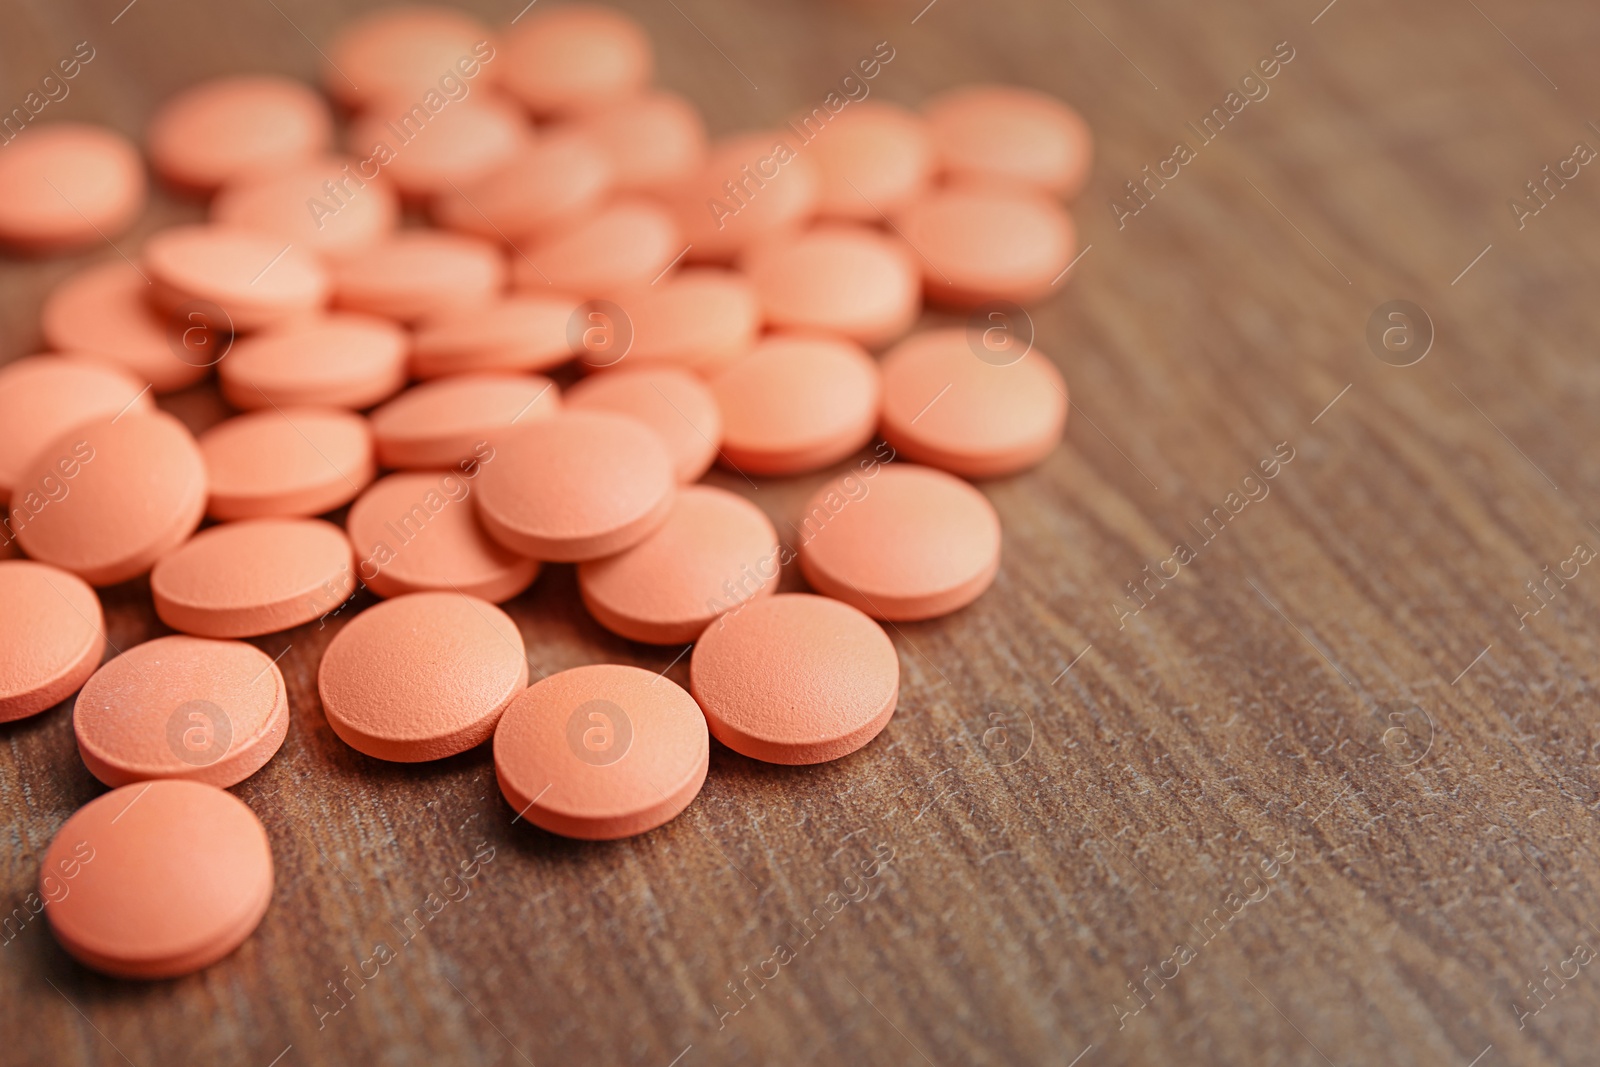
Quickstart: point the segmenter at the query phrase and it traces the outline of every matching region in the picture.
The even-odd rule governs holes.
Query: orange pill
[[[805,152],[794,147],[796,139],[791,132],[771,131],[738,135],[713,144],[706,163],[694,175],[663,193],[675,214],[686,241],[692,246],[688,259],[699,262],[727,262],[757,239],[802,226],[814,213],[820,192],[820,177],[815,163]]]
[[[515,623],[502,610],[481,599],[452,592],[418,592],[385,601],[360,613],[340,630],[325,651],[318,674],[318,689],[330,727],[350,746],[372,757],[397,762],[419,762],[444,758],[467,750],[490,738],[507,705],[527,686],[528,668],[523,641]]]
[[[94,777],[113,787],[154,779],[182,779],[225,788],[244,780],[265,765],[284,743],[290,719],[285,681],[271,658],[248,643],[178,635],[147,641],[110,660],[87,681],[74,706],[73,725],[81,758]]]
[[[33,456],[43,447],[77,425],[129,412],[149,412],[154,405],[144,384],[113,365],[78,356],[41,355],[25,357],[0,366],[0,503],[19,493],[60,491],[52,486],[19,481]],[[45,473],[59,477],[64,472],[51,469]]]
[[[181,314],[194,301],[219,306],[234,330],[249,331],[318,309],[327,302],[331,283],[325,267],[309,252],[277,236],[228,225],[184,225],[153,234],[143,250],[143,268],[154,284],[153,297],[159,306]]]
[[[884,390],[881,431],[886,441],[906,458],[971,478],[997,477],[1026,469],[1046,458],[1060,440],[1068,413],[1068,388],[1055,366],[1038,350],[988,349],[967,330],[945,329],[916,334],[891,350],[881,362]]]
[[[380,465],[400,469],[434,469],[450,467],[474,458],[480,461],[491,452],[492,441],[511,427],[549,417],[561,409],[560,395],[553,382],[543,376],[483,373],[445,377],[413,387],[372,413],[370,421]]]
[[[685,247],[673,216],[655,203],[640,199],[618,200],[588,219],[563,227],[512,260],[514,283],[522,289],[568,293],[587,299],[615,296],[656,281],[669,269]]]
[[[644,833],[670,822],[692,802],[703,786],[709,766],[709,741],[705,720],[693,698],[675,683],[637,667],[600,663],[559,672],[530,686],[508,708],[494,736],[495,771],[503,795],[518,817],[554,834],[585,840],[613,840]]]
[[[363,409],[392,396],[405,385],[410,339],[405,331],[388,320],[352,313],[336,313],[300,319],[239,340],[218,367],[222,393],[233,406],[247,411],[274,406],[321,406]]]
[[[219,337],[202,323],[205,317],[180,319],[170,323],[152,304],[152,285],[132,265],[119,258],[84,269],[68,277],[50,293],[41,312],[41,328],[47,344],[56,351],[85,353],[121,366],[162,393],[183,389],[204,378],[218,357]]]
[[[131,224],[145,204],[147,185],[138,151],[128,139],[108,128],[78,123],[54,123],[29,130],[0,152],[0,242],[39,252],[93,245],[117,236]]]
[[[672,464],[662,440],[642,422],[627,417],[595,411],[565,411],[520,427],[500,437],[493,462],[482,465],[476,500],[480,518],[491,537],[513,551],[541,561],[574,562],[611,555],[640,542],[667,520],[675,490]]]
[[[600,106],[574,117],[569,127],[589,137],[609,158],[618,192],[656,192],[690,177],[704,164],[708,150],[708,138],[704,121],[694,106],[681,96],[658,89]]]
[[[703,381],[688,372],[671,367],[638,367],[589,378],[571,388],[565,398],[569,407],[581,410],[609,411],[637,419],[654,431],[666,446],[679,483],[697,482],[715,460],[722,433],[722,417],[715,398]]]
[[[227,420],[201,434],[199,441],[211,490],[206,512],[218,520],[316,515],[338,508],[354,499],[376,476],[371,430],[361,415],[334,409],[303,407],[257,411]]]
[[[376,245],[395,231],[400,221],[400,197],[386,175],[365,163],[337,156],[300,161],[285,166],[244,175],[223,187],[212,202],[210,216],[214,223],[257,231],[281,239],[277,247],[291,243],[298,251],[311,251],[328,260],[346,259]]]
[[[1043,93],[1011,86],[978,84],[955,89],[929,100],[924,110],[939,162],[951,177],[1008,180],[1067,198],[1076,197],[1088,180],[1093,145],[1088,127],[1080,115],[1066,104]]]
[[[573,357],[572,323],[579,310],[579,301],[560,295],[527,294],[511,296],[488,303],[440,313],[418,327],[410,362],[410,374],[422,380],[471,372],[506,372],[546,370],[566,362]]]
[[[558,130],[522,147],[504,164],[475,181],[441,193],[433,202],[432,215],[443,227],[504,242],[516,242],[579,219],[598,208],[614,181],[611,165],[605,153],[582,133]]]
[[[0,615],[0,722],[12,722],[51,708],[79,690],[97,668],[106,645],[101,604],[93,589],[81,579],[53,566],[26,560],[0,561],[0,601],[6,608]]]
[[[464,473],[431,471],[392,474],[374,483],[351,505],[346,526],[357,557],[356,569],[361,581],[378,596],[389,598],[422,591],[450,590],[500,604],[525,590],[538,574],[539,564],[504,548],[483,532],[470,498],[473,483]]]
[[[794,474],[825,467],[857,451],[871,439],[878,417],[881,389],[876,363],[852,341],[823,336],[775,335],[762,340],[755,349],[720,372],[710,383],[724,421],[721,458],[735,469],[760,474]]]
[[[673,364],[710,375],[750,352],[756,342],[762,322],[759,300],[752,282],[742,273],[717,269],[697,268],[676,273],[622,300],[626,319],[617,329],[628,337],[624,362],[609,352],[585,359],[585,365],[597,370],[606,365],[629,366],[663,363]]]
[[[893,104],[869,101],[855,102],[831,119],[825,134],[806,146],[820,172],[819,216],[878,224],[886,213],[896,212],[922,194],[933,175],[935,156],[925,122],[913,112]]]
[[[806,503],[806,536],[800,547],[801,569],[814,589],[878,618],[896,621],[922,620],[948,614],[972,602],[992,583],[1000,561],[1001,534],[998,516],[988,500],[967,482],[938,470],[898,463],[881,467],[865,493],[848,494],[852,485],[836,481],[825,485]]]
[[[1076,234],[1071,218],[1059,205],[1042,194],[993,186],[967,186],[942,189],[917,202],[900,215],[899,230],[918,255],[928,299],[967,308],[989,301],[1033,302],[1047,294],[1069,265],[1076,249]]]
[[[519,109],[492,96],[484,95],[453,102],[436,114],[415,100],[403,99],[378,104],[352,127],[348,143],[354,155],[383,165],[383,174],[408,197],[421,199],[448,190],[452,183],[472,183],[504,164],[531,139],[532,128]]]
[[[557,8],[531,12],[503,34],[499,44],[503,59],[494,69],[498,84],[537,115],[565,114],[634,95],[647,85],[653,72],[653,58],[649,39],[637,22],[613,8],[584,4],[571,4]]]
[[[805,594],[784,594],[750,601],[706,628],[691,656],[691,691],[703,710],[712,735],[736,752],[764,762],[794,765],[820,763],[839,758],[864,747],[885,728],[896,707],[899,690],[899,663],[894,647],[880,626],[857,609],[833,599]]]
[[[352,551],[343,531],[329,523],[310,519],[257,519],[219,525],[205,530],[155,564],[149,578],[156,613],[169,627],[191,635],[214,638],[246,638],[282,631],[314,620],[337,609],[355,590]]]
[[[657,644],[677,644],[694,641],[717,616],[749,600],[775,591],[779,570],[779,545],[775,529],[762,511],[744,498],[712,486],[686,486],[678,492],[666,522],[641,542],[614,556],[582,563],[578,573],[581,595],[591,615],[610,631],[633,640]]]
[[[338,263],[334,269],[334,304],[343,309],[379,315],[408,325],[433,315],[488,303],[506,288],[508,274],[504,256],[494,245],[476,238],[427,230],[407,230],[392,235]]]
[[[154,169],[174,186],[207,193],[230,181],[317,157],[330,147],[333,120],[321,96],[299,81],[271,75],[245,75],[207,80],[177,94],[161,105],[146,130],[146,146]]]
[[[329,93],[345,105],[358,109],[398,98],[425,101],[430,90],[440,100],[446,100],[451,85],[470,81],[484,72],[484,64],[497,58],[487,27],[469,14],[443,6],[405,5],[380,9],[347,23],[326,51],[322,82]]]
[[[146,573],[157,559],[183,542],[196,529],[204,512],[207,487],[205,464],[194,439],[180,421],[164,412],[131,410],[122,415],[79,425],[41,448],[20,475],[11,504],[11,523],[20,545],[29,556],[72,572],[95,586],[110,586]],[[26,486],[47,487],[36,494]]]
[[[778,238],[756,245],[746,256],[745,265],[755,285],[767,323],[776,328],[811,329],[839,334],[872,348],[897,338],[910,328],[921,308],[921,276],[904,243],[864,227],[828,223],[793,237]]]

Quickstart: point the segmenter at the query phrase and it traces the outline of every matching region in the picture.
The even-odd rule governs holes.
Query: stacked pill
[[[1009,476],[1044,460],[1060,439],[1070,405],[1054,363],[993,321],[994,312],[1050,293],[1077,252],[1067,200],[1087,181],[1091,137],[1075,111],[1040,93],[998,85],[955,88],[916,110],[838,96],[781,127],[713,139],[689,101],[652,85],[654,57],[643,29],[617,11],[575,3],[530,13],[499,33],[452,8],[404,6],[364,15],[326,45],[325,94],[280,76],[231,76],[194,86],[165,103],[146,130],[145,157],[166,188],[209,203],[208,220],[154,232],[130,260],[110,259],[65,279],[41,310],[49,352],[0,366],[0,502],[10,502],[1,569],[0,722],[40,713],[74,696],[73,730],[87,770],[111,789],[62,826],[47,862],[81,867],[70,901],[51,906],[51,927],[70,954],[107,974],[151,978],[190,973],[235,950],[264,915],[274,882],[264,828],[226,791],[272,759],[296,715],[276,663],[246,640],[331,618],[364,589],[322,654],[317,683],[322,711],[337,737],[368,758],[405,763],[443,759],[491,742],[495,775],[516,819],[577,839],[644,834],[683,812],[706,781],[711,737],[754,761],[810,765],[855,753],[885,729],[900,699],[899,657],[882,624],[947,616],[982,596],[1001,563],[1001,522],[973,480]],[[0,152],[0,242],[30,254],[88,246],[131,225],[148,195],[137,147],[111,130],[62,123],[33,130]],[[631,642],[693,646],[688,689],[636,667],[600,663],[530,680],[530,649],[504,604],[523,594],[546,566],[574,564],[582,604],[598,625]],[[145,579],[157,617],[175,632],[104,657],[108,642],[96,588]],[[233,415],[195,435],[151,396],[194,387],[212,374]],[[799,514],[767,514],[761,479],[825,475]],[[977,328],[912,332],[926,303],[976,312]],[[776,593],[783,567],[796,568],[814,593]],[[720,466],[747,495],[702,481]]]

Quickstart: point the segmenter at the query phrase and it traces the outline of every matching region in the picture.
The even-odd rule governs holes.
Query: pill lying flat
[[[306,516],[324,513],[352,501],[376,474],[371,433],[364,417],[332,408],[289,408],[273,408],[231,418],[202,433],[199,442],[209,481],[208,513],[218,520]]]
[[[103,615],[99,598],[85,581],[59,568],[27,560],[0,561],[0,602],[7,607],[0,614],[0,722],[14,721],[49,709],[76,692],[97,668],[106,646]]]
[[[198,192],[208,192],[233,179],[250,176],[314,158],[327,150],[332,139],[332,117],[324,100],[309,87],[295,80],[269,75],[243,75],[206,80],[184,90],[162,103],[146,130],[146,145],[153,167],[169,183]]]
[[[28,251],[44,252],[86,246],[119,236],[133,221],[145,203],[147,189],[142,162],[133,143],[109,128],[79,123],[55,123],[28,130],[28,135],[9,144],[0,156],[0,241]]]
[[[149,412],[154,405],[145,386],[131,375],[115,367],[87,358],[44,355],[25,357],[0,366],[0,501],[8,498],[14,489],[39,490],[38,485],[18,481],[38,450],[77,425],[129,411]]]
[[[623,370],[591,377],[575,385],[564,398],[569,408],[608,411],[637,419],[653,430],[667,447],[679,483],[696,482],[715,461],[722,433],[722,417],[713,393],[703,381],[687,371],[672,367],[636,367],[629,370],[625,364]]]
[[[492,453],[493,439],[512,427],[551,416],[562,408],[559,391],[551,380],[540,375],[479,373],[449,375],[413,387],[374,411],[370,417],[378,459],[384,467],[400,469],[446,469],[468,460],[480,462]]]
[[[68,277],[49,294],[41,313],[41,330],[48,345],[57,352],[82,352],[119,365],[160,393],[183,389],[203,379],[220,357],[222,343],[205,314],[189,314],[173,318],[162,315],[153,302],[152,284],[129,262],[119,258],[89,267]]]

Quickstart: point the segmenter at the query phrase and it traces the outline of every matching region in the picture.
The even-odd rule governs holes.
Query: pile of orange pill
[[[1064,205],[1088,178],[1091,136],[1074,110],[1037,92],[1004,86],[960,87],[913,109],[835,95],[788,126],[713,140],[687,100],[652,86],[652,47],[639,25],[611,9],[575,4],[530,12],[500,33],[447,7],[400,7],[362,17],[325,47],[324,91],[277,76],[222,77],[169,99],[147,127],[143,157],[166,188],[209,203],[208,221],[172,227],[63,281],[41,310],[48,352],[0,366],[0,496],[8,511],[0,585],[0,722],[36,715],[76,696],[72,725],[84,766],[110,789],[60,827],[44,867],[76,870],[73,893],[47,910],[56,938],[80,962],[114,976],[165,978],[204,968],[242,944],[268,909],[274,874],[264,826],[228,789],[262,768],[284,743],[293,711],[277,663],[246,640],[330,618],[363,588],[378,601],[341,619],[317,672],[322,713],[340,740],[374,760],[435,761],[490,742],[499,786],[515,817],[569,838],[612,839],[651,831],[687,808],[706,781],[711,738],[756,761],[804,765],[846,757],[883,731],[899,701],[899,658],[882,624],[944,616],[974,602],[996,577],[1003,539],[996,510],[968,480],[1007,476],[1041,462],[1060,440],[1069,407],[1064,380],[1032,343],[990,346],[989,309],[1042,298],[1074,262],[1076,232]],[[33,255],[114,242],[140,214],[149,191],[138,147],[112,130],[63,122],[31,129],[0,151],[0,242]],[[594,664],[530,680],[530,649],[503,604],[527,590],[544,566],[572,563],[586,612],[613,634],[653,645],[693,644],[689,689],[632,666]],[[140,580],[171,635],[112,652],[95,588]],[[700,481],[716,465],[759,490],[759,478],[833,473],[781,533],[759,502]],[[234,415],[196,435],[155,400],[213,374]],[[977,327],[912,332],[926,302],[971,312]],[[796,565],[813,593],[775,594],[783,566]]]

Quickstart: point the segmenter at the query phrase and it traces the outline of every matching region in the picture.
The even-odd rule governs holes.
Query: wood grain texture
[[[1535,603],[1525,587],[1600,540],[1600,454],[1596,440],[1600,172],[1586,166],[1520,227],[1506,202],[1581,141],[1600,148],[1600,10],[1575,3],[1319,1],[817,3],[625,2],[656,36],[662,82],[693,97],[719,132],[775,121],[815,101],[879,40],[897,49],[872,91],[907,104],[966,79],[1004,79],[1061,93],[1090,118],[1100,155],[1077,214],[1087,253],[1033,320],[1074,391],[1066,445],[1035,472],[983,486],[1005,521],[1005,565],[990,593],[955,617],[891,631],[904,668],[901,708],[882,738],[850,758],[813,768],[765,767],[715,747],[705,793],[669,827],[630,842],[578,845],[512,823],[484,749],[433,765],[396,767],[360,757],[332,736],[315,698],[315,664],[341,619],[257,641],[283,664],[295,717],[285,748],[237,792],[267,823],[279,874],[271,913],[238,954],[198,976],[153,986],[107,981],[75,967],[36,919],[0,949],[0,1062],[36,1064],[839,1064],[1579,1064],[1600,1047],[1600,979],[1575,946],[1600,947],[1600,728],[1595,724],[1600,575],[1587,566]],[[157,100],[200,77],[246,68],[307,75],[352,2],[139,0],[86,3],[21,0],[0,31],[6,109],[80,39],[98,55],[52,112],[138,131]],[[20,903],[53,832],[99,789],[77,759],[65,706],[0,731],[0,903]],[[570,568],[554,567],[512,607],[540,672],[611,659],[687,677],[685,660],[608,636],[582,613]],[[40,297],[79,261],[0,263],[0,335],[7,358],[34,348]],[[1438,334],[1426,359],[1403,369],[1378,361],[1364,340],[1369,315],[1396,298],[1425,307]],[[1295,56],[1210,144],[1189,131],[1283,41]],[[163,633],[140,582],[107,594],[111,639],[121,648]],[[1109,202],[1182,139],[1195,157],[1120,226]],[[718,475],[784,525],[820,477],[749,485]],[[495,850],[464,897],[430,915],[426,902],[482,843]],[[120,246],[200,209],[162,198]],[[204,388],[168,403],[198,427],[223,415]],[[381,941],[395,958],[320,1012]],[[1192,556],[1165,585],[1151,576],[1181,541]],[[1270,481],[1244,481],[1277,448],[1294,455]],[[469,5],[503,25],[521,2]]]

